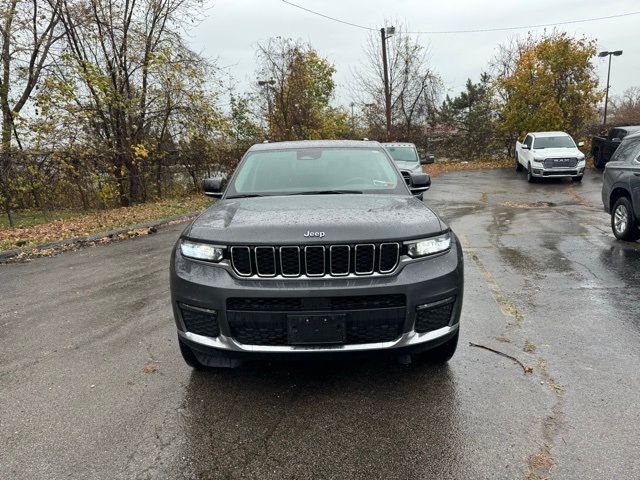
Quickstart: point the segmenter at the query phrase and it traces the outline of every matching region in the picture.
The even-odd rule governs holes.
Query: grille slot
[[[281,272],[284,277],[296,277],[301,275],[300,248],[296,246],[279,247],[280,254]]]
[[[305,258],[306,272],[308,276],[323,276],[325,272],[325,250],[323,246],[307,246],[305,249]]]
[[[350,270],[350,247],[347,245],[334,245],[330,247],[330,274],[334,276],[341,276],[348,275]]]
[[[410,187],[411,185],[411,175],[409,171],[406,171],[404,170],[400,172],[406,184]]]
[[[379,271],[382,273],[387,273],[393,271],[395,268],[399,259],[399,244],[395,243],[385,243],[380,245],[379,250]]]
[[[276,275],[275,248],[273,247],[255,247],[256,271],[258,276],[267,277],[271,277]]]
[[[375,246],[372,244],[365,244],[355,246],[355,273],[359,275],[364,275],[373,273],[375,264]]]
[[[235,246],[231,248],[231,253],[232,265],[237,274],[243,276],[249,276],[252,274],[251,261],[251,252],[249,247],[241,246]]]
[[[398,266],[400,259],[401,248],[398,242],[376,244],[352,244],[296,246],[292,245],[278,246],[234,246],[230,248],[231,267],[239,276],[248,277],[255,276],[263,278],[268,277],[322,277],[326,275],[338,277],[356,274],[361,275],[371,275],[375,273],[388,274],[394,271]]]

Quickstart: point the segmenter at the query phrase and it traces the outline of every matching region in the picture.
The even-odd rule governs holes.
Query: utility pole
[[[386,135],[388,141],[390,137],[391,123],[391,94],[390,90],[388,68],[387,51],[386,40],[395,33],[395,27],[392,26],[385,29],[384,27],[380,29],[382,46],[383,75],[384,81],[385,108],[386,124]]]
[[[270,87],[274,85],[276,83],[274,79],[271,79],[267,80],[260,80],[258,81],[258,85],[265,88],[266,92],[268,112],[269,117],[273,116],[272,115],[272,104],[270,91]]]
[[[610,84],[610,80],[611,60],[612,56],[618,56],[622,55],[623,51],[619,50],[617,51],[603,51],[598,54],[599,57],[604,57],[609,56],[607,79],[605,95],[605,102],[603,123],[606,127],[607,114],[608,106],[608,95]]]

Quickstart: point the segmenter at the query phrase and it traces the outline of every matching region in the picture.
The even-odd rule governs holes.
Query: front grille
[[[283,246],[279,247],[269,246],[233,246],[230,250],[231,264],[234,271],[241,276],[273,277],[277,276],[288,277],[320,277],[328,275],[337,277],[351,274],[360,275],[370,275],[376,273],[388,274],[394,271],[399,263],[400,255],[400,244],[395,242],[376,244],[339,245]]]
[[[336,297],[254,298],[227,298],[227,319],[232,337],[238,342],[249,345],[267,345],[276,346],[289,344],[287,315],[291,312],[339,311],[345,313],[345,344],[377,343],[395,340],[401,335],[406,315],[406,297],[401,294],[389,295]]]
[[[410,187],[411,185],[411,175],[409,171],[402,170],[404,171],[401,171],[402,176],[406,184]]]
[[[545,169],[560,168],[575,168],[577,165],[577,158],[550,158],[544,160],[544,165]]]
[[[418,307],[416,313],[415,332],[422,333],[432,331],[449,325],[455,300],[455,297],[451,297],[444,300]]]
[[[186,331],[200,335],[211,337],[217,337],[219,334],[219,329],[216,311],[204,309],[183,304],[178,304],[182,319],[185,325]]]
[[[407,298],[402,294],[390,294],[385,295],[340,296],[336,297],[236,297],[228,298],[226,304],[227,310],[238,311],[290,311],[297,312],[301,311],[342,310],[360,310],[405,307]]]

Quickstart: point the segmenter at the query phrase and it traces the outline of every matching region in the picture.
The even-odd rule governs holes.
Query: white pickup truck
[[[530,183],[535,182],[538,178],[553,177],[569,177],[578,182],[582,180],[585,168],[585,155],[577,148],[583,145],[583,141],[577,145],[571,136],[563,132],[556,131],[554,132],[531,132],[527,134],[523,142],[516,141],[515,152],[515,161],[516,171],[520,171],[524,168],[527,172],[527,179]]]

